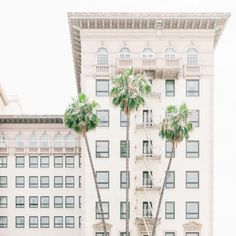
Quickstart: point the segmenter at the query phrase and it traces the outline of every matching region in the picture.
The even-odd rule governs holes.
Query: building
[[[101,120],[100,127],[88,135],[91,146],[97,173],[98,182],[100,187],[109,235],[120,236],[125,236],[125,184],[125,158],[124,146],[126,121],[123,114],[112,106],[109,95],[111,77],[132,66],[136,72],[145,72],[152,83],[152,94],[147,99],[147,105],[137,113],[132,115],[131,124],[130,171],[130,228],[132,236],[149,236],[152,228],[153,216],[156,211],[160,189],[170,152],[170,145],[159,138],[157,124],[165,115],[166,105],[186,102],[191,110],[191,120],[195,127],[189,140],[178,147],[169,177],[162,207],[160,223],[157,228],[157,235],[170,236],[182,235],[189,236],[213,236],[213,164],[214,160],[213,147],[213,94],[214,72],[214,52],[220,37],[229,17],[229,13],[69,13],[69,20],[76,79],[78,92],[83,91],[99,103],[100,107],[97,112]],[[87,200],[82,202],[82,220],[81,235],[98,236],[103,236],[101,220],[101,215],[96,207],[97,198],[93,181],[87,157],[85,146],[82,139],[81,144],[81,151],[84,162],[82,170],[82,197]]]

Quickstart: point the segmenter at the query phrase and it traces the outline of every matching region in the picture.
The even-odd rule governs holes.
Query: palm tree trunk
[[[126,236],[129,236],[129,221],[130,215],[129,208],[129,196],[130,178],[129,168],[130,148],[129,138],[130,122],[130,115],[127,115],[127,119],[126,136],[126,149],[127,147],[126,154]]]
[[[99,204],[100,211],[102,216],[102,221],[104,233],[105,236],[107,236],[107,232],[106,227],[104,216],[102,204],[100,192],[97,182],[96,178],[96,174],[93,162],[91,153],[87,137],[87,135],[85,132],[84,136],[85,140],[88,153],[90,163],[92,171],[95,184],[96,188],[97,195]]]
[[[171,155],[169,159],[169,160],[165,174],[165,176],[161,190],[160,196],[159,200],[156,214],[153,228],[152,232],[152,236],[155,236],[156,234],[156,229],[158,218],[160,213],[160,209],[161,207],[162,201],[164,194],[166,182],[168,175],[171,165],[175,150],[175,144],[176,143],[172,142],[172,148]]]

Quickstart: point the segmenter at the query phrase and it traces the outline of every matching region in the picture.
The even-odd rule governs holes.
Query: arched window
[[[65,147],[70,148],[74,148],[75,146],[75,138],[72,134],[68,134],[65,139]]]
[[[176,56],[176,52],[174,48],[170,47],[171,48],[167,48],[165,51],[165,58],[168,59],[174,59]]]
[[[150,48],[144,48],[142,52],[142,58],[145,59],[150,59],[154,58],[154,54],[152,49]]]
[[[41,135],[40,138],[40,148],[48,148],[49,146],[49,138],[47,134],[45,133]]]
[[[187,65],[197,65],[199,62],[199,54],[197,49],[195,48],[189,48],[187,51]]]
[[[100,65],[107,65],[108,63],[108,50],[104,47],[102,47],[98,49],[97,52],[97,64]]]
[[[125,47],[123,47],[122,49],[121,47],[120,54],[120,59],[130,59],[131,57],[131,53],[129,48]]]
[[[29,137],[29,147],[32,148],[37,148],[37,137],[33,132]]]
[[[6,148],[7,147],[6,136],[4,134],[0,134],[0,148]]]
[[[16,147],[17,148],[24,148],[24,138],[22,134],[20,133],[18,134],[17,134],[15,142],[17,143],[15,143]]]
[[[54,137],[54,141],[53,139],[54,143],[54,147],[57,148],[63,148],[64,143],[63,136],[61,134],[57,133]]]

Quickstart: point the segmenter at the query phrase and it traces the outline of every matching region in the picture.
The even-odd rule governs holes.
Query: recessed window
[[[68,188],[74,188],[74,176],[66,176],[65,179],[65,187]]]
[[[0,208],[7,208],[7,196],[0,196]]]
[[[96,113],[100,121],[98,125],[98,127],[108,127],[109,125],[109,110],[97,110]]]
[[[165,219],[174,219],[175,217],[175,202],[165,202]]]
[[[153,117],[152,110],[148,109],[150,110],[143,110],[143,124],[146,126],[152,126],[153,122]]]
[[[109,171],[97,171],[96,173],[96,177],[97,183],[99,188],[103,188],[104,189],[109,188]]]
[[[143,202],[143,217],[147,218],[152,217],[152,202]]]
[[[186,232],[186,236],[199,236],[199,232]]]
[[[74,216],[66,216],[65,219],[65,228],[74,228]]]
[[[186,202],[186,219],[199,219],[199,202]]]
[[[104,47],[102,47],[98,49],[97,52],[97,64],[100,65],[107,65],[108,63],[108,50]]]
[[[197,49],[195,48],[189,48],[187,51],[187,65],[197,65],[199,62],[199,54]]]
[[[75,160],[74,156],[66,156],[65,159],[65,167],[68,168],[74,168],[74,158]]]
[[[192,123],[193,127],[199,127],[199,110],[193,110],[189,112],[189,121]]]
[[[126,140],[121,140],[120,143],[120,157],[122,158],[126,158],[127,156],[127,144]],[[130,157],[130,152],[128,152],[128,157]]]
[[[105,219],[109,219],[109,202],[102,202],[103,214]],[[99,203],[97,201],[96,204],[96,219],[102,219],[102,215],[100,209]]]
[[[127,211],[126,202],[120,202],[120,219],[126,219],[127,217]],[[128,203],[128,216],[129,218],[130,207]]]
[[[38,176],[30,176],[29,179],[29,187],[32,188],[38,188]]]
[[[49,208],[49,196],[41,196],[40,199],[40,207],[43,208]]]
[[[38,168],[38,156],[30,156],[29,159],[29,167],[32,168]]]
[[[125,171],[121,171],[120,174],[120,188],[126,188],[127,184],[127,172]],[[130,178],[129,174],[128,177],[128,185],[129,187]]]
[[[65,138],[65,147],[68,148],[74,148],[75,146],[75,139],[74,135],[70,134],[68,134]]]
[[[8,226],[8,220],[7,216],[0,216],[0,228],[7,228]]]
[[[130,59],[131,57],[131,53],[129,48],[125,47],[123,47],[122,49],[121,47],[120,54],[120,59]]]
[[[175,59],[176,55],[176,52],[174,48],[170,47],[166,49],[165,52],[165,59]]]
[[[40,137],[40,148],[48,148],[49,146],[49,138],[47,134],[42,134]]]
[[[97,79],[96,82],[96,96],[108,96],[109,94],[109,80],[105,80]]]
[[[153,140],[144,140],[143,143],[143,155],[151,156],[153,154],[152,141]]]
[[[63,176],[54,176],[54,187],[57,188],[63,188]]]
[[[199,80],[186,80],[186,96],[193,97],[199,96]]]
[[[166,158],[170,158],[172,154],[172,157],[173,159],[175,156],[175,149],[173,153],[172,153],[173,147],[173,146],[172,142],[168,141],[166,141],[165,144],[165,156]]]
[[[15,201],[16,208],[24,208],[25,206],[25,197],[23,196],[16,196]]]
[[[143,186],[146,188],[151,188],[153,187],[152,172],[153,171],[143,171]]]
[[[0,168],[7,168],[7,156],[0,156]]]
[[[186,171],[186,188],[199,188],[199,171]]]
[[[64,140],[63,136],[59,133],[58,133],[54,136],[53,140],[54,148],[63,148],[64,144]]]
[[[18,148],[24,148],[24,138],[22,134],[18,134],[16,137],[15,143],[16,142],[15,144],[17,149]]]
[[[41,176],[40,179],[40,187],[43,188],[49,188],[49,176]]]
[[[34,133],[30,135],[29,138],[29,148],[37,148],[37,137]]]
[[[43,168],[49,168],[49,156],[41,156],[40,159],[40,167]]]
[[[54,196],[54,208],[63,208],[63,197],[61,196]]]
[[[199,141],[195,140],[190,140],[192,141],[187,141],[186,144],[186,157],[189,158],[198,158],[199,156]]]
[[[175,232],[165,232],[165,236],[175,236]]]
[[[7,176],[0,176],[0,188],[7,188]]]
[[[16,168],[24,168],[25,166],[25,157],[23,156],[16,156],[16,160],[15,158],[16,162]]]
[[[154,57],[154,53],[152,49],[150,48],[144,48],[142,52],[142,58],[145,59],[153,59]]]
[[[30,216],[29,219],[29,228],[38,228],[38,216]]]
[[[175,188],[175,171],[168,171],[165,185],[166,188]]]
[[[166,80],[165,83],[165,94],[167,97],[171,97],[175,96],[175,80]]]
[[[122,111],[120,111],[120,127],[127,127],[127,118],[126,114]]]
[[[99,158],[109,158],[109,141],[101,140],[97,141],[96,142],[96,157]]]
[[[16,216],[15,219],[15,227],[18,228],[25,228],[25,217],[23,216]]]
[[[15,179],[15,184],[16,188],[24,188],[25,186],[25,177],[23,176],[16,176]]]
[[[54,216],[54,228],[63,228],[63,216]]]
[[[65,199],[65,207],[68,208],[74,208],[74,196],[66,196]]]
[[[38,208],[38,197],[36,196],[30,196],[29,199],[29,208]]]
[[[49,216],[41,216],[40,219],[40,228],[49,228]]]
[[[54,156],[54,168],[63,168],[63,156]]]

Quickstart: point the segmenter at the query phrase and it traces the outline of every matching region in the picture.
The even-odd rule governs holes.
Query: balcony
[[[135,153],[136,153],[135,155],[135,159],[136,161],[141,160],[149,160],[147,161],[160,160],[161,158],[161,148],[159,147],[155,147],[157,148],[148,148],[148,150],[141,150],[144,148],[136,148]]]
[[[188,76],[192,77],[190,76],[195,76],[200,77],[200,65],[185,65],[184,68],[184,77]]]
[[[95,65],[95,75],[98,76],[110,76],[111,74],[111,66],[109,65]]]

